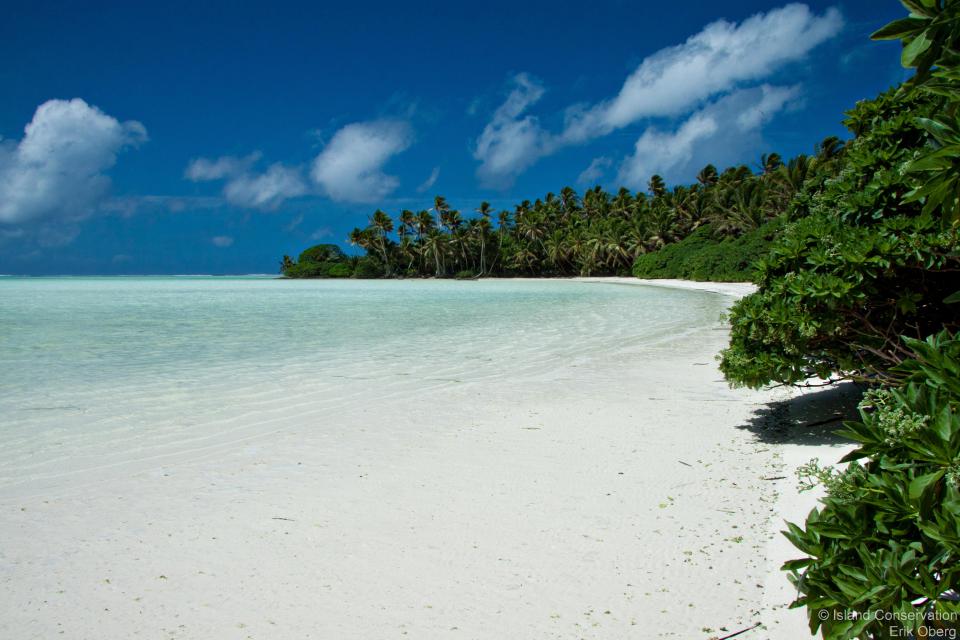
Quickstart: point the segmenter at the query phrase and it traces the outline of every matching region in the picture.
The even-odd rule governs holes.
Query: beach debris
[[[694,466],[690,464],[681,460],[678,460],[679,463],[689,467],[690,467]]]
[[[750,627],[745,628],[731,634],[721,637],[717,637],[715,636],[709,639],[711,640],[727,640],[735,637],[754,629],[758,628],[762,623],[758,622]]]
[[[296,520],[290,518],[284,517],[273,517],[270,519],[277,520],[288,521],[292,522]]]

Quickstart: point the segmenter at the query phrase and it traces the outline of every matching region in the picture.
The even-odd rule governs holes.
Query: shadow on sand
[[[836,435],[835,431],[841,427],[844,420],[858,419],[857,405],[864,391],[863,386],[848,382],[827,387],[802,391],[800,395],[788,400],[770,403],[758,409],[747,423],[739,427],[751,431],[759,441],[772,444],[792,444],[812,446],[844,443],[849,441]]]

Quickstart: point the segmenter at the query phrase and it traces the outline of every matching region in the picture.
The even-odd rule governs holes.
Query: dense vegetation
[[[430,210],[401,211],[395,219],[380,210],[373,213],[367,227],[354,229],[349,236],[350,243],[366,250],[364,261],[354,264],[342,256],[338,261],[345,266],[332,270],[318,265],[329,260],[325,253],[316,261],[307,250],[296,262],[285,255],[280,269],[286,277],[347,277],[360,274],[346,271],[351,264],[360,265],[367,276],[376,269],[380,277],[432,277],[628,275],[632,272],[643,277],[681,277],[750,281],[753,261],[765,253],[795,195],[811,177],[827,174],[843,151],[843,143],[833,136],[816,145],[814,156],[801,155],[785,163],[775,152],[761,157],[757,172],[743,165],[720,172],[711,164],[698,173],[696,184],[668,189],[660,176],[652,176],[646,193],[633,193],[623,188],[613,195],[596,186],[581,196],[569,186],[531,202],[523,201],[511,211],[495,211],[484,202],[469,219],[437,195]]]
[[[846,123],[855,136],[836,163],[834,175],[807,181],[790,208],[790,223],[756,271],[760,292],[742,299],[733,309],[731,347],[724,353],[722,368],[729,380],[755,387],[773,382],[794,383],[813,377],[841,376],[873,379],[911,355],[900,339],[903,334],[922,339],[944,327],[957,329],[957,312],[943,300],[959,286],[958,228],[917,200],[904,198],[921,186],[919,173],[908,169],[920,153],[936,141],[927,124],[943,107],[941,98],[915,88],[906,87],[858,104],[848,115]]]
[[[375,278],[382,276],[382,270],[379,261],[366,257],[347,256],[336,244],[319,244],[304,250],[295,262],[288,256],[284,256],[280,271],[287,277],[292,278]]]
[[[960,604],[955,598],[960,582],[960,358],[960,341],[945,331],[924,341],[906,340],[906,346],[918,357],[896,367],[906,381],[893,387],[880,387],[868,392],[861,406],[861,421],[848,423],[842,434],[861,445],[842,462],[852,462],[839,472],[815,461],[801,469],[801,479],[810,486],[821,484],[828,490],[820,508],[812,511],[803,528],[789,524],[788,539],[808,556],[785,564],[801,594],[796,604],[808,608],[811,629],[830,639],[907,637],[902,630],[918,631],[922,626],[928,638],[955,638],[960,630]]]
[[[916,76],[902,87],[856,106],[846,122],[855,136],[837,163],[835,174],[807,181],[790,207],[786,229],[757,267],[758,292],[739,301],[731,312],[731,345],[722,355],[721,368],[731,382],[756,387],[771,383],[799,384],[809,378],[858,379],[871,385],[860,407],[861,421],[847,423],[844,434],[861,445],[836,468],[822,468],[816,460],[800,471],[807,485],[823,484],[827,494],[802,527],[790,524],[789,539],[807,556],[786,564],[800,595],[794,605],[807,607],[811,630],[831,639],[907,637],[956,638],[960,628],[960,342],[956,334],[960,320],[960,149],[960,0],[902,0],[911,15],[876,32],[875,38],[903,40],[903,65],[917,69]]]
[[[717,237],[712,225],[708,224],[702,226],[680,241],[665,246],[660,250],[640,255],[634,263],[633,274],[639,278],[676,278],[700,281],[751,281],[755,275],[755,263],[769,252],[772,241],[777,238],[784,224],[784,217],[780,216],[739,236]]]

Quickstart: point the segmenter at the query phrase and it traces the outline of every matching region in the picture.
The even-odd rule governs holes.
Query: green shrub
[[[473,279],[477,277],[477,275],[474,271],[470,270],[461,270],[454,275],[454,278],[460,280],[468,280]]]
[[[353,270],[349,265],[349,259],[337,245],[331,244],[319,244],[302,251],[295,263],[288,256],[284,256],[281,266],[281,273],[287,278],[306,278],[349,277]],[[348,275],[338,275],[344,273],[345,268]]]
[[[340,262],[345,260],[346,256],[337,244],[319,244],[302,251],[297,262],[308,262],[321,263],[329,261],[336,262]]]
[[[353,276],[353,268],[347,263],[341,263],[343,262],[331,265],[326,275],[331,278],[349,278]]]
[[[919,359],[906,361],[899,367],[906,380],[902,386],[869,392],[861,405],[861,421],[847,423],[841,434],[859,443],[860,447],[842,460],[849,463],[843,471],[823,470],[816,461],[801,470],[801,479],[809,486],[821,483],[828,490],[821,507],[810,512],[803,529],[790,523],[787,538],[808,556],[785,564],[801,596],[793,606],[807,606],[811,631],[829,639],[907,637],[897,628],[916,632],[924,623],[922,614],[938,618],[927,622],[928,628],[960,631],[960,602],[947,600],[950,592],[960,589],[960,340],[946,332],[925,341],[907,340]],[[946,632],[922,637],[958,637]]]
[[[789,524],[788,539],[807,556],[784,564],[800,594],[793,606],[806,606],[811,630],[831,640],[914,638],[957,638],[960,631],[960,342],[957,337],[957,272],[960,268],[960,124],[955,116],[960,107],[960,29],[960,0],[903,0],[912,14],[883,28],[873,37],[903,40],[903,64],[918,69],[912,82],[873,101],[858,104],[846,122],[856,137],[847,147],[833,176],[809,181],[790,207],[793,222],[759,267],[759,293],[741,300],[733,309],[731,344],[720,365],[730,381],[755,387],[771,381],[797,383],[810,376],[866,377],[877,384],[860,405],[861,421],[847,423],[841,434],[860,443],[841,470],[823,469],[816,460],[800,470],[805,486],[824,485],[827,494],[801,527]]]
[[[882,376],[911,354],[898,337],[904,335],[921,338],[945,328],[957,329],[957,315],[943,300],[956,289],[956,271],[960,266],[960,228],[942,224],[940,217],[923,212],[922,202],[904,202],[904,196],[919,184],[906,167],[930,142],[930,134],[917,124],[917,118],[929,115],[941,107],[941,99],[908,90],[899,93],[891,91],[872,101],[860,103],[849,115],[847,124],[858,136],[847,146],[834,178],[811,182],[798,200],[803,205],[794,212],[800,218],[789,225],[757,268],[758,292],[739,301],[731,311],[731,346],[722,354],[721,368],[730,382],[755,387],[774,382],[790,384],[834,374],[855,378]]]
[[[639,278],[676,278],[703,281],[752,281],[755,269],[755,263],[768,252],[772,241],[780,232],[784,223],[783,218],[777,218],[736,238],[717,239],[710,225],[704,225],[679,242],[667,245],[659,250],[639,256],[634,264],[633,275]]]
[[[384,267],[382,263],[372,256],[368,255],[357,260],[353,273],[353,277],[363,279],[367,279],[380,278],[384,276]]]
[[[339,277],[350,277],[352,270],[348,263],[331,261],[315,262],[302,259],[287,268],[284,272],[285,276],[291,278],[316,278]],[[343,273],[347,275],[336,275]]]

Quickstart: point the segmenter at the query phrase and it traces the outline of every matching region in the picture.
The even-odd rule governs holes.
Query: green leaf
[[[944,298],[943,302],[947,304],[953,304],[960,303],[960,291],[958,291]]]
[[[943,476],[944,472],[942,470],[936,472],[916,477],[911,481],[909,489],[909,495],[911,500],[918,500],[929,487]]]
[[[908,17],[909,18],[900,19],[890,23],[873,33],[870,37],[875,40],[887,40],[898,39],[924,29],[929,21],[920,18]]]
[[[916,120],[917,124],[923,128],[936,138],[941,139],[949,135],[956,135],[956,130],[951,124],[938,120],[921,117]]]
[[[937,14],[928,10],[928,7],[933,7],[936,0],[900,0],[902,5],[914,14],[931,18]]]
[[[901,57],[901,62],[904,67],[914,67],[916,60],[933,44],[927,37],[926,33],[921,33],[906,46],[904,48]]]

